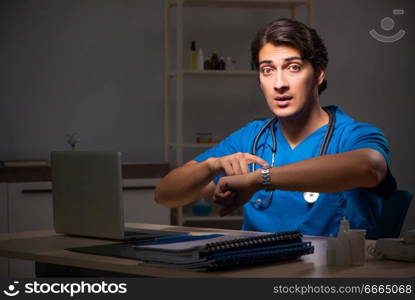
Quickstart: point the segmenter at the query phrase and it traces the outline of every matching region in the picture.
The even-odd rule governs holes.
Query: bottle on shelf
[[[226,58],[225,65],[225,69],[228,70],[232,70],[232,60],[230,56],[227,56]]]
[[[208,60],[207,58],[204,62],[204,69],[207,70],[211,70],[212,68],[209,58]]]
[[[237,61],[234,59],[232,59],[231,68],[231,70],[235,70],[236,69],[236,65]]]
[[[197,68],[197,57],[196,46],[196,42],[194,41],[191,42],[190,53],[190,69],[192,70],[196,70]]]
[[[219,68],[220,70],[224,70],[226,69],[226,65],[224,57],[221,57],[219,63]]]
[[[215,70],[218,70],[219,69],[219,65],[220,63],[219,58],[217,54],[218,53],[214,51],[211,56],[210,60],[211,68]]]
[[[196,135],[196,143],[201,144],[205,144],[212,143],[212,133],[210,132],[203,133],[201,132],[197,132]]]
[[[197,70],[201,71],[204,70],[204,62],[205,64],[204,58],[204,54],[202,49],[200,47],[197,54]]]

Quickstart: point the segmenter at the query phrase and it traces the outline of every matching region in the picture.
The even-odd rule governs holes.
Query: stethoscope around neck
[[[260,138],[266,130],[266,129],[270,129],[271,136],[272,140],[272,148],[271,167],[274,167],[277,150],[277,143],[274,129],[275,125],[278,121],[278,117],[274,117],[265,124],[260,130],[256,136],[253,143],[252,152],[253,155],[256,155],[257,146]],[[324,156],[327,152],[328,145],[333,134],[334,129],[336,120],[336,115],[333,106],[323,107],[323,109],[328,113],[329,119],[328,127],[327,129],[320,148],[319,156]],[[266,209],[271,205],[274,191],[271,191],[268,196],[266,200],[261,198],[251,200],[251,204],[257,209]],[[304,192],[303,197],[306,202],[311,205],[319,199],[319,193],[315,192]],[[252,165],[252,171],[256,170],[254,162]]]

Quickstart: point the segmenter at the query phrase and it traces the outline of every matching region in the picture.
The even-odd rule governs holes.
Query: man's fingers
[[[240,174],[247,174],[248,172],[248,163],[246,159],[244,158],[240,160],[239,161],[239,162],[241,170],[242,173]]]
[[[227,183],[222,181],[219,181],[218,184],[218,191],[223,194],[228,191],[229,192],[230,192],[229,187]]]
[[[228,176],[232,176],[235,175],[232,166],[229,161],[224,161],[222,164],[226,175]]]
[[[231,191],[227,191],[224,193],[219,193],[215,195],[215,199],[214,201],[215,203],[225,207],[232,205],[232,204],[234,201],[235,197],[235,193]]]
[[[266,166],[269,164],[261,158],[257,156],[250,154],[246,154],[246,158],[249,162],[250,163],[255,163],[265,167]]]
[[[235,192],[230,190],[228,184],[221,179],[218,183],[214,194],[215,202],[216,203],[223,206],[228,206],[232,202],[235,197]]]
[[[249,164],[254,163],[265,167],[269,164],[260,157],[247,153],[241,153],[239,152],[234,154],[224,157],[220,159],[222,169],[227,176],[231,176],[243,174],[247,174],[249,171]]]
[[[242,168],[241,170],[240,160],[236,159],[233,159],[232,158],[231,163],[234,173],[233,175],[238,175],[242,174]]]

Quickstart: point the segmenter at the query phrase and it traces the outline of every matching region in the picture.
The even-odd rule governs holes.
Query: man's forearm
[[[377,151],[370,149],[361,149],[339,154],[327,155],[271,169],[271,186],[275,189],[281,190],[304,191],[328,193],[333,193],[359,187],[373,187],[380,183],[386,173],[386,164],[382,155]],[[257,176],[257,180],[261,180],[260,176]]]
[[[191,162],[186,164],[173,170],[161,180],[161,181],[157,186],[155,193],[155,199],[157,203],[171,208],[178,207],[189,204],[204,196],[204,192],[209,184],[213,179],[215,175],[209,170],[208,161],[199,163]]]

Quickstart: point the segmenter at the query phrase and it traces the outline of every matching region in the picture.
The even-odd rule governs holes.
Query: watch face
[[[319,197],[319,193],[315,192],[306,192],[304,193],[303,194],[304,200],[309,203],[313,203],[317,201]]]

